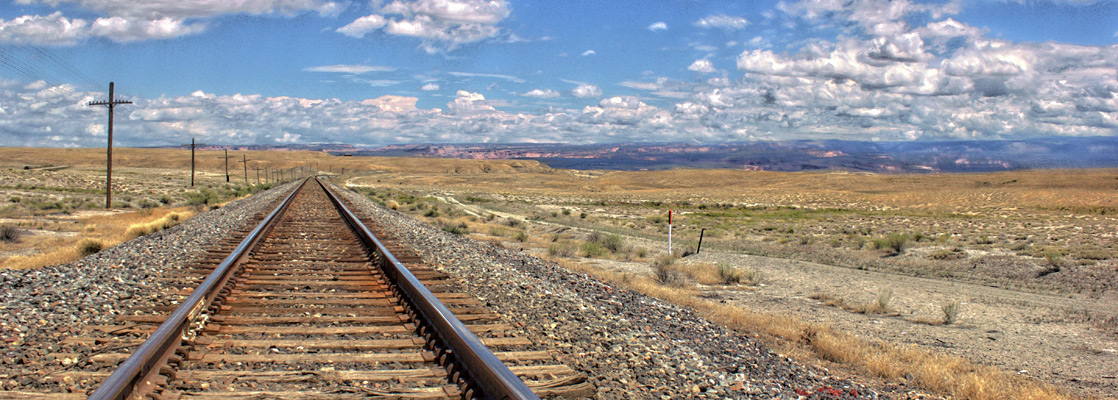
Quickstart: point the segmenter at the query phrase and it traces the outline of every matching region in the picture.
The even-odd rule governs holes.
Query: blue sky
[[[441,0],[353,1],[307,0],[148,0],[144,2],[109,0],[0,1],[0,139],[6,145],[75,147],[101,145],[104,140],[104,110],[83,105],[106,96],[108,80],[116,81],[117,94],[136,103],[118,108],[117,144],[137,146],[185,143],[194,136],[208,143],[255,144],[335,142],[352,144],[522,142],[596,143],[646,141],[706,142],[807,139],[893,140],[992,139],[1040,136],[1114,136],[1118,125],[1118,1],[972,1],[928,2],[869,0],[773,1],[571,1]]]

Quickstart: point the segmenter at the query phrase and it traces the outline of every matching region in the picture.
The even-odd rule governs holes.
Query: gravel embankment
[[[690,311],[629,290],[612,287],[583,274],[575,273],[541,259],[447,233],[413,218],[381,207],[362,196],[343,189],[342,194],[360,211],[376,219],[376,223],[403,242],[409,243],[428,261],[458,277],[458,284],[511,322],[524,321],[517,334],[551,342],[559,361],[587,374],[597,389],[596,398],[777,398],[781,399],[814,398],[869,398],[890,397],[864,385],[829,376],[825,371],[801,365],[771,352],[751,338],[727,330],[696,315]]]
[[[43,359],[46,354],[59,351],[61,339],[80,334],[82,326],[111,324],[115,316],[132,308],[145,308],[179,301],[179,296],[169,296],[164,293],[175,290],[166,279],[168,270],[180,268],[194,256],[236,229],[248,226],[255,214],[292,188],[290,183],[247,198],[234,201],[221,208],[203,213],[173,228],[141,237],[107,249],[73,263],[34,269],[0,271],[0,390],[32,389],[38,386],[37,378],[48,372],[65,368],[81,368],[81,365],[61,365],[56,361]]]

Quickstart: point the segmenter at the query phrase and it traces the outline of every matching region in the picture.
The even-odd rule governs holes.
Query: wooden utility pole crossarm
[[[114,82],[110,82],[109,87],[109,95],[107,101],[92,101],[87,104],[90,106],[98,106],[103,105],[108,107],[108,127],[107,154],[106,193],[106,202],[105,209],[111,209],[111,203],[112,183],[111,185],[113,130],[113,126],[114,106],[122,104],[132,104],[132,101],[124,101],[114,100]]]

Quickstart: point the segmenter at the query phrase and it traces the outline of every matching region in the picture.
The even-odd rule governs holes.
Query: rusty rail
[[[203,310],[208,310],[214,299],[224,291],[230,278],[247,254],[271,228],[273,224],[288,208],[296,194],[307,183],[306,179],[274,210],[237,246],[169,317],[156,330],[150,337],[109,376],[89,398],[99,400],[127,398],[139,387],[152,385],[162,366],[175,353],[192,322],[201,315]]]
[[[417,333],[423,336],[429,349],[436,353],[436,358],[446,369],[453,382],[462,389],[463,398],[505,399],[539,399],[536,395],[505,365],[405,266],[387,248],[337,197],[330,188],[315,178],[308,178],[286,197],[281,204],[259,223],[170,316],[158,327],[154,333],[99,386],[89,399],[114,399],[135,398],[152,389],[159,381],[159,375],[167,370],[166,362],[176,357],[176,351],[193,330],[204,324],[207,315],[214,314],[230,291],[228,284],[250,252],[286,211],[299,191],[312,179],[321,186],[341,216],[374,255],[385,275],[391,279],[396,291],[407,304],[408,311],[417,325]]]
[[[375,236],[337,197],[328,186],[319,182],[345,221],[365,244],[376,253],[378,262],[386,276],[390,277],[404,299],[411,307],[411,312],[417,321],[419,333],[424,336],[432,350],[436,351],[437,358],[460,385],[464,383],[463,398],[479,397],[489,399],[539,399],[536,395],[469,330],[429,289],[378,240]]]

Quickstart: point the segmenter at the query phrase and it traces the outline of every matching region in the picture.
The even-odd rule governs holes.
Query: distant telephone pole
[[[203,143],[196,143],[194,138],[192,138],[191,147],[191,187],[195,186],[195,150],[196,146],[203,146],[207,144]]]
[[[225,166],[226,182],[228,183],[230,182],[230,178],[228,164],[229,157],[228,153],[228,149],[224,149],[224,154]]]
[[[111,183],[112,159],[113,125],[114,107],[120,104],[132,104],[132,101],[120,101],[114,100],[114,82],[110,82],[109,87],[109,96],[107,101],[91,101],[86,105],[93,106],[104,105],[108,107],[108,129],[107,152],[106,196],[106,209],[111,209],[111,194],[112,190]]]
[[[244,171],[245,182],[246,186],[248,184],[247,165],[247,155],[243,154],[242,156],[242,160]]]

